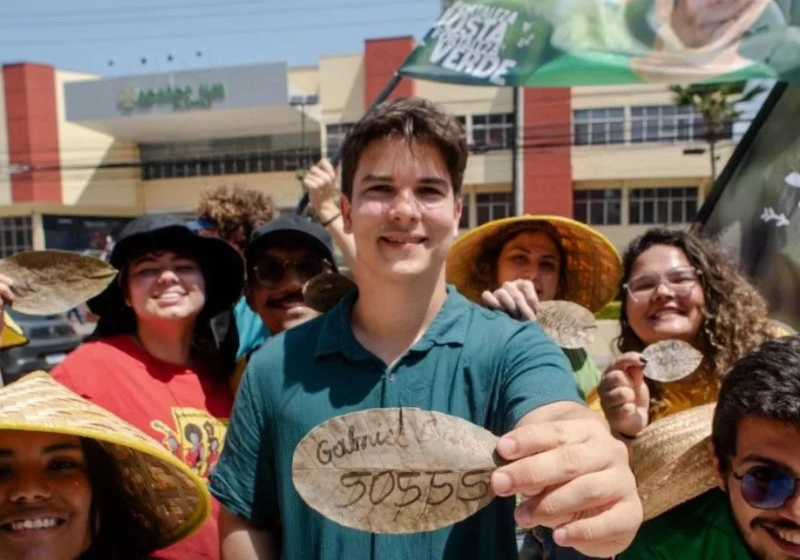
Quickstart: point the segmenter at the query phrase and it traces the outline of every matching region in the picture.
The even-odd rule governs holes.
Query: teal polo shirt
[[[362,346],[353,335],[350,318],[356,295],[349,297],[325,315],[268,340],[252,358],[237,396],[223,454],[212,480],[211,492],[222,504],[257,528],[281,528],[284,560],[414,560],[515,559],[517,555],[513,514],[514,498],[498,499],[469,519],[437,531],[408,535],[377,535],[346,528],[326,519],[303,502],[292,483],[292,461],[295,447],[310,430],[333,417],[352,412],[381,407],[414,407],[456,415],[500,435],[510,431],[524,415],[537,408],[558,401],[581,402],[569,362],[535,322],[522,323],[479,307],[449,287],[446,302],[422,338],[391,369]]]

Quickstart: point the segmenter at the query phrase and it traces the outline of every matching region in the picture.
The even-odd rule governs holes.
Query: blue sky
[[[440,0],[231,0],[227,2],[210,0],[90,0],[66,2],[62,0],[0,0],[0,63],[25,61],[49,64],[62,69],[116,76],[209,67],[286,61],[292,66],[314,65],[321,56],[362,52],[364,39],[408,35],[420,39],[435,20],[440,8]]]

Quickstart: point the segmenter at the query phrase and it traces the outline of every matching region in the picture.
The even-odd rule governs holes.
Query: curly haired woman
[[[633,241],[623,256],[623,293],[620,321],[622,332],[616,344],[622,353],[606,371],[596,393],[589,396],[590,403],[596,405],[598,400],[613,430],[622,437],[633,437],[653,420],[700,405],[716,401],[722,376],[737,359],[778,333],[768,318],[766,302],[738,271],[719,246],[693,232],[655,228]],[[640,354],[648,345],[668,339],[683,340],[704,354],[704,359],[697,371],[683,380],[666,384],[644,379],[644,362]]]

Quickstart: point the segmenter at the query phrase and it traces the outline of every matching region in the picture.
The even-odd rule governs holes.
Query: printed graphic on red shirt
[[[207,480],[214,471],[221,455],[228,426],[228,419],[218,419],[211,416],[205,411],[191,408],[172,408],[173,428],[158,420],[151,422],[151,427],[163,435],[162,443],[173,455],[185,463],[197,474]]]

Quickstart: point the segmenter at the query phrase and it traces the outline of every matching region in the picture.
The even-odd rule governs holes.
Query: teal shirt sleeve
[[[237,394],[221,459],[211,479],[210,491],[228,510],[245,519],[256,528],[265,529],[277,524],[279,520],[277,481],[273,457],[270,453],[271,441],[269,428],[266,424],[263,408],[265,402],[258,376],[249,374],[252,362]]]
[[[589,393],[599,385],[601,374],[595,363],[584,349],[562,349],[570,363],[574,377],[578,385],[582,398],[586,398]]]
[[[569,363],[561,349],[546,336],[538,324],[530,322],[522,325],[510,337],[505,347],[502,363],[501,410],[503,421],[502,433],[510,432],[524,416],[535,409],[554,402],[567,401],[583,403]]]
[[[239,338],[239,347],[237,352],[236,361],[258,349],[269,337],[269,333],[260,316],[253,311],[246,302],[246,298],[242,297],[234,308],[234,315]]]

